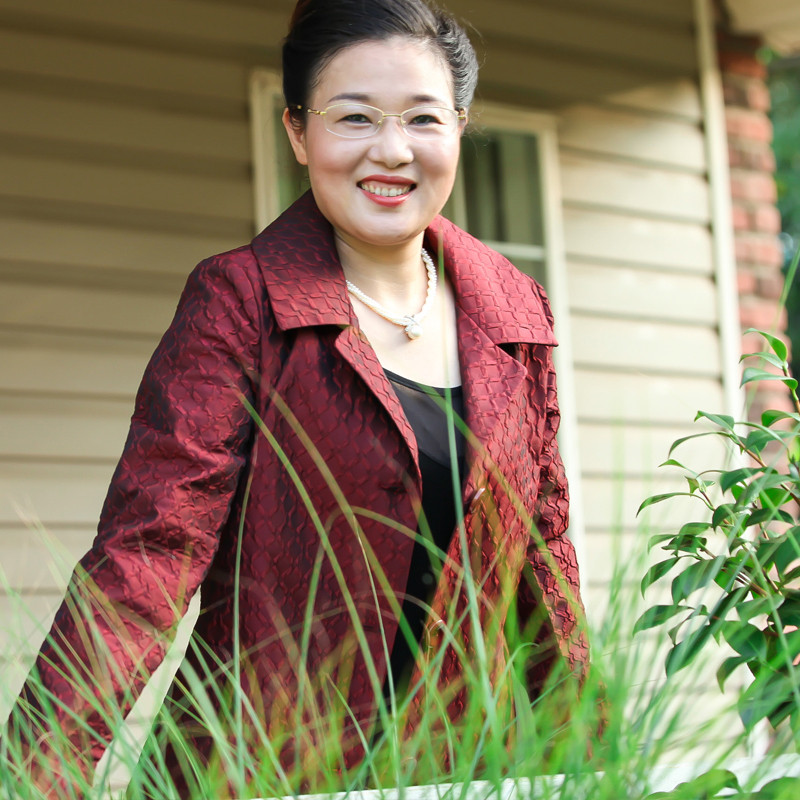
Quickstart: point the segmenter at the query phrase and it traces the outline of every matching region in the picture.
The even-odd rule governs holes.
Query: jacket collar
[[[334,241],[332,228],[317,207],[310,190],[252,241],[252,248],[264,276],[274,317],[282,330],[318,325],[348,326],[356,323]],[[506,259],[442,217],[436,217],[426,232],[426,245],[432,254],[439,254],[452,280],[458,307],[495,344],[522,342],[555,345],[550,318],[535,283],[520,274]]]

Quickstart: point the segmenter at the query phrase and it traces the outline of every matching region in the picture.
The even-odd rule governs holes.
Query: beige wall
[[[290,1],[208,0],[0,0],[0,342],[0,560],[9,589],[21,591],[34,614],[45,617],[57,602],[71,562],[88,546],[124,435],[137,381],[162,329],[167,325],[185,276],[200,258],[248,240],[253,218],[247,96],[250,67],[275,67]],[[484,57],[481,98],[554,113],[557,117],[570,311],[574,361],[585,518],[587,607],[596,616],[606,599],[613,535],[637,536],[636,506],[653,488],[651,476],[671,440],[686,432],[696,409],[721,410],[722,392],[706,163],[691,0],[493,0],[451,0],[450,9],[473,22]],[[26,617],[15,631],[0,631],[3,658],[28,657],[40,640]],[[0,590],[0,618],[8,620],[9,592]],[[56,543],[66,551],[62,560],[52,557]]]

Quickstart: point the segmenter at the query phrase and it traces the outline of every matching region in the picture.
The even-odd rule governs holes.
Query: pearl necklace
[[[433,304],[437,288],[437,272],[431,257],[423,247],[420,253],[427,272],[427,288],[425,300],[420,310],[414,314],[398,315],[394,314],[362,291],[350,281],[346,280],[347,290],[374,312],[390,322],[403,328],[409,340],[415,340],[423,334],[422,322],[429,312]]]

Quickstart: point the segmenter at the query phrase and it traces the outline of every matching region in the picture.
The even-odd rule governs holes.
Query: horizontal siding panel
[[[704,175],[706,163],[703,135],[699,126],[673,120],[655,118],[647,114],[640,114],[581,104],[565,110],[559,117],[559,143],[562,148],[566,147],[625,160],[643,161],[655,166],[674,167]]]
[[[679,438],[704,431],[700,424],[691,424],[691,418],[686,418],[684,426],[665,427],[657,426],[621,424],[614,425],[583,422],[579,427],[578,438],[581,468],[584,474],[599,477],[609,477],[613,475],[638,476],[656,474],[681,474],[673,468],[661,470],[657,467],[668,458],[671,445]],[[681,444],[672,456],[697,472],[726,463],[726,451],[720,437],[704,436]]]
[[[23,662],[25,673],[32,664],[31,656],[35,654],[46,635],[61,600],[61,592],[45,595],[30,595],[19,597],[0,594],[0,617],[4,622],[0,626],[0,650],[3,654],[3,660],[7,662]],[[6,665],[2,664],[2,669],[4,688],[5,684]],[[11,703],[7,703],[6,708],[10,708]],[[18,680],[21,689],[22,680]]]
[[[0,498],[0,527],[19,526],[20,522],[28,520],[42,523],[46,530],[49,526],[90,528],[96,525],[115,465],[45,463],[41,464],[28,464],[16,462],[1,462],[0,467],[0,484],[3,488]]]
[[[133,398],[117,401],[105,401],[97,399],[42,396],[17,396],[0,394],[0,459],[21,458],[36,460],[46,459],[79,461],[84,460],[104,461],[108,464],[114,464],[121,453],[127,432],[133,407]]]
[[[716,376],[721,373],[719,342],[717,331],[705,327],[671,325],[666,323],[610,319],[574,314],[571,321],[574,358],[576,363],[596,367],[615,368],[648,372],[673,372],[684,375]]]
[[[154,103],[166,93],[205,101],[213,108],[218,108],[218,100],[233,113],[240,107],[243,113],[247,99],[247,73],[244,65],[161,50],[107,43],[102,36],[99,41],[67,37],[68,29],[58,26],[63,14],[81,16],[93,6],[102,11],[95,19],[117,17],[116,25],[123,26],[124,6],[140,8],[139,16],[146,19],[146,7],[150,3],[58,2],[17,3],[0,0],[0,72],[21,79],[36,79],[56,85],[69,81],[81,83],[90,94],[93,85],[115,88],[117,104],[142,100],[145,92],[151,92]],[[8,9],[15,6],[25,8],[27,18],[34,22],[39,19],[58,30],[59,35],[45,35],[29,32],[1,30]],[[159,2],[159,11],[148,19],[158,28],[175,0],[167,6]]]
[[[477,4],[472,0],[450,0],[448,7],[452,12],[464,16],[486,38],[497,37],[515,40],[525,39],[533,46],[541,44],[562,50],[566,48],[607,58],[632,60],[675,69],[691,69],[695,63],[693,38],[690,31],[649,24],[643,21],[604,14],[604,9],[598,8],[596,14],[584,8],[579,10],[551,2],[543,3],[532,0],[522,3],[505,0]],[[619,47],[619,42],[625,42],[625,48]]]
[[[0,120],[0,134],[50,143],[51,150],[67,143],[116,151],[121,162],[125,163],[138,154],[179,157],[182,163],[193,157],[201,170],[204,158],[219,161],[222,157],[246,179],[250,161],[250,132],[246,120],[227,120],[173,112],[166,109],[142,109],[89,101],[38,96],[0,89],[0,107],[4,108]]]
[[[641,87],[642,77],[634,68],[618,66],[601,61],[575,59],[557,51],[549,52],[537,51],[533,44],[493,43],[481,71],[481,95],[487,99],[494,99],[493,95],[498,92],[503,96],[514,94],[518,103],[531,104],[531,98],[546,98],[547,106],[577,104]]]
[[[678,26],[685,27],[692,25],[694,16],[692,0],[647,0],[643,2],[639,0],[560,0],[558,5],[597,9],[599,13],[620,15],[652,20],[653,22],[666,23]],[[525,2],[528,0],[519,0]]]
[[[560,158],[562,195],[566,203],[593,206],[600,210],[604,209],[628,212],[634,215],[652,215],[704,224],[708,224],[710,219],[710,203],[708,183],[702,176],[655,169],[640,165],[615,163],[565,152]]]
[[[679,496],[647,508],[638,517],[636,512],[645,499],[655,494],[674,491],[682,492],[686,490],[686,480],[679,479],[667,480],[661,477],[657,480],[623,479],[593,477],[583,478],[581,489],[584,509],[588,524],[591,528],[616,533],[623,531],[637,531],[643,536],[666,529],[677,529],[687,521],[702,518],[703,508],[700,501],[695,498]]]
[[[0,280],[0,319],[5,330],[15,326],[33,327],[43,331],[53,327],[78,331],[110,332],[148,337],[148,342],[161,335],[173,317],[178,297],[173,295],[162,296],[151,293],[118,292],[80,287],[51,286],[45,283],[34,284],[6,283]]]
[[[33,200],[41,198],[54,202],[91,204],[125,209],[142,210],[242,221],[247,225],[252,218],[252,195],[249,181],[238,181],[126,169],[103,165],[68,163],[43,159],[0,157],[0,195]]]
[[[3,564],[13,565],[13,569],[7,572],[5,589],[14,592],[25,591],[50,598],[60,596],[64,591],[74,566],[91,545],[96,532],[96,525],[90,526],[60,529],[57,534],[20,527],[6,527],[0,531],[0,548],[3,554]]]
[[[605,100],[608,104],[668,116],[675,116],[697,124],[701,122],[703,114],[702,104],[697,83],[693,78],[660,81],[609,95]]]
[[[710,275],[713,270],[712,239],[710,230],[705,226],[642,218],[604,212],[566,207],[564,211],[565,244],[568,258],[597,259],[656,267],[682,269]]]
[[[103,398],[133,398],[147,362],[157,342],[155,336],[152,342],[96,337],[7,334],[0,332],[0,347],[4,354],[4,368],[0,373],[0,391],[12,392],[72,394],[83,396],[99,396]]]
[[[117,32],[129,38],[176,45],[189,39],[210,49],[235,52],[232,48],[247,48],[252,52],[263,52],[270,43],[276,48],[288,28],[288,13],[268,2],[259,8],[231,5],[199,4],[191,0],[170,0],[169,4],[158,0],[115,0],[114,4],[103,0],[38,0],[35,4],[22,0],[0,0],[0,21],[3,16],[16,21],[39,22],[43,28],[76,29],[98,35]]]
[[[63,272],[67,279],[78,268],[89,268],[110,272],[120,271],[139,275],[145,281],[147,276],[164,275],[172,277],[176,285],[181,285],[193,267],[204,258],[242,244],[241,240],[216,236],[99,227],[89,224],[4,218],[0,215],[0,269],[11,270],[16,263],[22,264],[29,275],[37,269],[48,270],[52,273]]]
[[[580,422],[643,423],[666,426],[688,427],[699,409],[710,412],[719,412],[725,407],[721,381],[707,378],[681,377],[655,377],[639,374],[622,374],[594,369],[589,366],[578,366],[575,371],[577,412]]]
[[[718,319],[717,288],[711,276],[705,276],[658,272],[654,270],[639,270],[625,266],[603,265],[577,262],[568,264],[567,274],[570,306],[576,312],[590,312],[601,314],[676,321],[715,326]]]

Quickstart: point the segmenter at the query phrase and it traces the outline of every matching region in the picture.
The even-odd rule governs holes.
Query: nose
[[[371,153],[373,159],[390,167],[395,167],[401,164],[408,163],[413,160],[413,151],[410,138],[405,131],[398,116],[390,116],[386,115],[379,129],[373,138]]]

